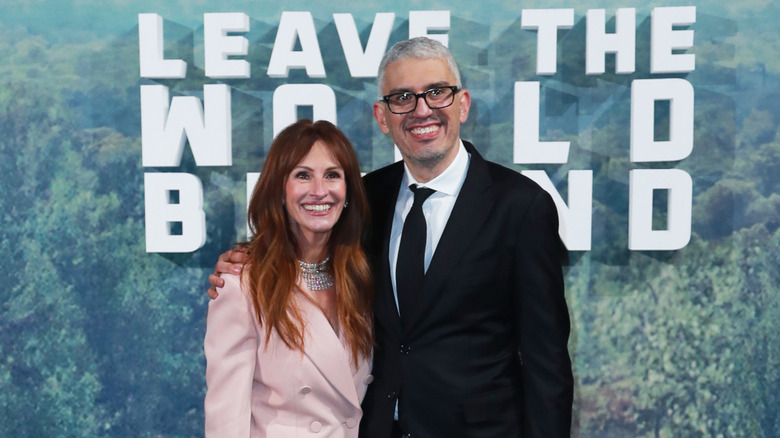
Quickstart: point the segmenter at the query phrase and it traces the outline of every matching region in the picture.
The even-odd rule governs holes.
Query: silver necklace
[[[329,255],[325,259],[318,263],[308,263],[301,260],[298,260],[302,278],[310,290],[326,290],[334,285],[334,277],[328,264],[330,259]]]

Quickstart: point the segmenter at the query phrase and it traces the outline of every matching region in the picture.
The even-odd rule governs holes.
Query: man
[[[374,266],[376,346],[373,369],[374,378],[363,403],[362,437],[371,438],[471,438],[568,437],[570,433],[573,381],[567,346],[569,325],[560,261],[557,212],[550,196],[531,181],[517,173],[483,159],[472,144],[460,140],[459,125],[467,120],[471,99],[468,91],[463,89],[457,66],[446,46],[425,37],[396,43],[383,58],[378,78],[379,98],[372,110],[382,132],[392,136],[404,160],[371,173],[364,178],[372,210],[372,227],[366,250]],[[232,267],[229,254],[221,256],[216,272],[225,272]],[[216,274],[209,277],[213,286],[220,286]]]

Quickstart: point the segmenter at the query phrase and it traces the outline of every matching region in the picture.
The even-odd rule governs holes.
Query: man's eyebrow
[[[453,86],[447,81],[440,81],[438,82],[432,83],[425,85],[423,90],[421,92],[429,90],[433,88],[443,87],[448,86]],[[391,89],[388,95],[391,94],[407,92],[414,92],[410,88],[400,87]]]

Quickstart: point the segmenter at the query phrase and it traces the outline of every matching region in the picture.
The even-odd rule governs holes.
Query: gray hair
[[[388,65],[392,63],[406,58],[427,59],[438,59],[443,58],[446,60],[450,70],[454,77],[458,88],[462,87],[461,78],[457,64],[449,49],[438,41],[425,37],[417,37],[395,43],[385,54],[380,64],[378,72],[377,83],[378,96],[381,100],[385,82],[385,72]]]

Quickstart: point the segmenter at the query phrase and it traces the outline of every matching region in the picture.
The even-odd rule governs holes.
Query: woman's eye
[[[342,175],[340,173],[336,172],[329,172],[326,176],[326,178],[331,179],[338,179],[342,178]]]
[[[307,179],[309,178],[309,174],[306,172],[299,172],[294,176],[298,179]]]

